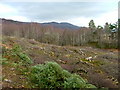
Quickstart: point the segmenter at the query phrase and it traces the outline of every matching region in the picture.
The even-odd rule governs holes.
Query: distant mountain
[[[65,29],[76,30],[80,29],[80,27],[66,22],[59,23],[57,22],[53,22],[43,23],[34,22],[31,23],[36,23],[44,26],[52,26],[56,28]],[[21,24],[30,24],[31,22],[25,22],[17,21],[9,19],[0,18],[1,21],[2,19],[2,22],[10,23]]]
[[[57,28],[68,29],[80,29],[80,27],[66,22],[59,23],[55,22],[50,22],[46,23],[42,23],[42,24],[47,26],[50,25]]]

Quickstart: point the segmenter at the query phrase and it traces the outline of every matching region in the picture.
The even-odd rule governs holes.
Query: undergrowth
[[[65,70],[61,68],[62,67],[55,62],[46,62],[45,64],[41,64],[34,66],[31,67],[31,73],[29,74],[29,78],[31,82],[32,82],[34,87],[45,88],[97,88],[94,85],[90,84],[81,77],[80,76],[76,74],[72,74]]]
[[[86,81],[80,76],[76,74],[72,74],[69,72],[61,68],[61,66],[55,62],[45,62],[45,64],[40,64],[33,66],[32,65],[33,62],[32,61],[29,57],[25,52],[24,53],[22,49],[19,45],[15,45],[12,49],[7,49],[3,48],[3,56],[2,60],[3,62],[2,64],[6,65],[10,60],[12,61],[11,66],[12,65],[17,68],[15,69],[19,71],[26,77],[27,77],[29,83],[30,82],[32,88],[97,88],[94,85],[90,84]],[[11,59],[12,57],[12,60]]]

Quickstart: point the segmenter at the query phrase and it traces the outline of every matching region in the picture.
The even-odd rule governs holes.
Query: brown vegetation
[[[40,42],[45,43],[59,45],[63,46],[66,45],[77,46],[90,45],[102,48],[117,48],[117,43],[118,39],[117,38],[118,34],[117,31],[111,31],[113,30],[117,30],[116,27],[112,28],[109,27],[113,25],[106,23],[104,27],[104,28],[100,26],[96,27],[95,26],[93,20],[91,26],[88,27],[90,28],[84,27],[80,27],[80,29],[78,30],[66,29],[62,29],[54,27],[50,25],[46,26],[42,25],[43,24],[33,22],[29,23],[13,21],[2,19],[2,34],[8,36],[13,36],[25,38],[32,39],[34,39]],[[92,25],[93,23],[93,27]]]

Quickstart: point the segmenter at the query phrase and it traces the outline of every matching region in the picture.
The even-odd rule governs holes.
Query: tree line
[[[107,23],[105,23],[104,27],[100,26],[95,26],[95,24],[93,20],[92,19],[89,23],[89,27],[82,27],[78,30],[64,29],[57,28],[52,26],[44,26],[41,24],[33,22],[29,23],[25,23],[19,22],[8,21],[3,19],[2,22],[2,34],[8,36],[13,36],[23,38],[34,39],[42,43],[45,43],[59,45],[63,46],[65,45],[78,46],[87,45],[91,45],[96,46],[102,48],[117,48],[118,46],[118,23],[111,24]]]

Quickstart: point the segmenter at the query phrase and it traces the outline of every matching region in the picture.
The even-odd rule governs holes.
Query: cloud
[[[52,21],[63,22],[61,21],[67,22],[80,26],[88,26],[89,21],[92,19],[94,19],[97,25],[100,24],[100,25],[102,24],[103,26],[103,23],[108,21],[109,22],[114,22],[116,19],[116,12],[117,11],[113,12],[116,8],[116,2],[82,2],[48,2],[2,2],[0,5],[0,9],[1,7],[3,8],[0,12],[0,17],[8,18],[21,21],[30,21],[47,22]]]
[[[16,13],[18,11],[16,10],[10,6],[8,5],[0,4],[0,15],[5,14],[3,15],[10,14],[12,11],[12,13]]]
[[[118,17],[120,20],[120,2],[119,0],[118,7]]]
[[[117,22],[118,18],[117,14],[118,16],[118,10],[115,10],[110,12],[104,13],[98,17],[81,17],[68,19],[67,22],[71,22],[73,24],[80,26],[88,26],[88,23],[91,22],[89,21],[93,19],[95,23],[96,27],[97,26],[99,25],[104,26],[106,22],[110,23],[114,23]],[[65,20],[64,20],[60,22],[65,22]]]
[[[7,16],[6,19],[11,19],[19,21],[21,21],[24,22],[22,21],[26,22],[30,22],[30,21],[27,17],[21,16]]]
[[[7,2],[118,2],[120,0],[0,0],[4,2],[6,1]]]
[[[107,22],[110,23],[114,23],[118,21],[118,10],[116,10],[103,14],[99,17],[94,19],[95,20],[97,25],[100,24],[98,25],[103,25]]]
[[[87,3],[82,2],[78,3],[29,3],[19,4],[17,5],[22,7],[18,8],[18,11],[22,13],[21,14],[24,16],[28,16],[27,17],[33,20],[55,20],[59,19],[64,20],[64,19],[73,18],[81,16],[88,17],[96,17],[102,14],[103,13],[107,12],[108,9],[111,9],[111,7],[107,7],[106,6],[106,4],[100,3],[91,2]],[[102,8],[100,7],[105,7],[107,8]]]
[[[29,21],[29,19],[27,17],[23,16],[20,15],[17,9],[14,8],[8,5],[2,4],[0,4],[0,17],[3,18],[16,20],[21,21]]]

